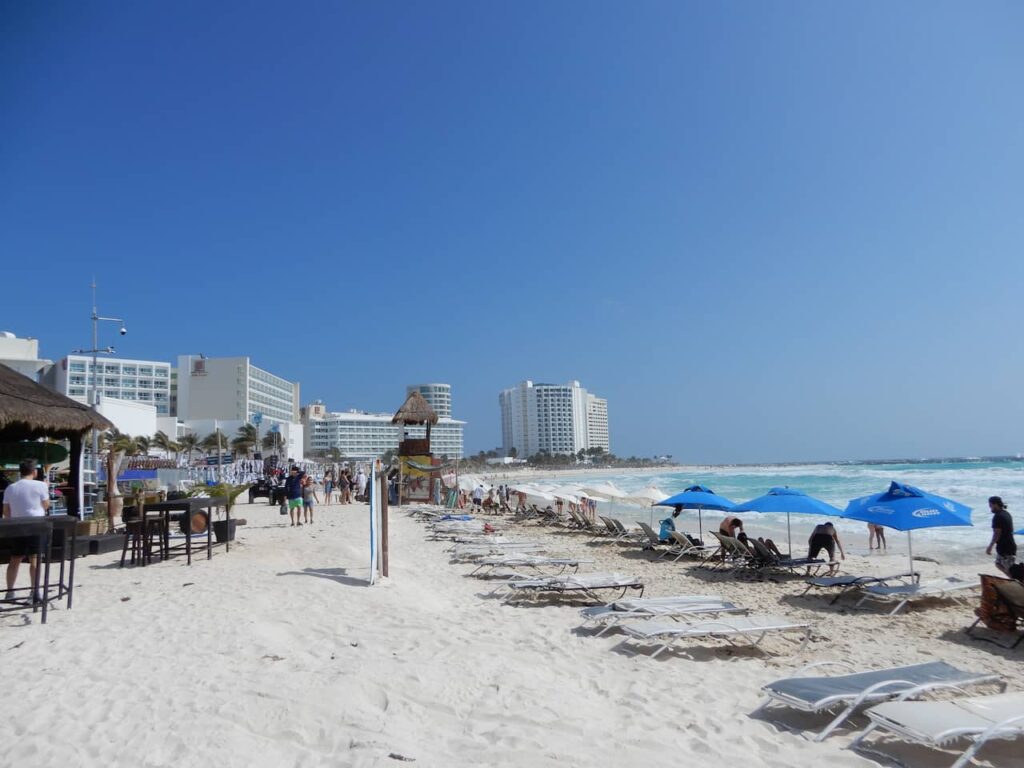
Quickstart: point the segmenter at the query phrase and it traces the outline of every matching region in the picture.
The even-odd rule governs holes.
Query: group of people
[[[329,470],[325,473],[321,484],[310,474],[304,471],[300,466],[294,464],[288,469],[288,474],[284,481],[286,506],[293,527],[314,523],[314,506],[321,503],[317,490],[323,490],[325,504],[333,504],[336,493],[340,504],[353,504],[353,492],[357,501],[366,495],[367,477],[360,467],[353,478],[350,468],[339,471],[336,487],[333,470]]]
[[[1024,565],[1016,562],[1017,550],[1013,530],[1013,521],[1005,503],[998,495],[989,498],[989,507],[993,516],[991,525],[993,532],[991,541],[986,550],[986,556],[996,552],[995,566],[1012,578],[1024,581]],[[814,527],[808,540],[808,559],[816,559],[821,552],[827,552],[829,559],[829,575],[834,574],[840,565],[835,556],[837,548],[841,558],[845,561],[845,552],[833,522],[825,522]],[[719,535],[735,538],[747,545],[749,536],[744,532],[742,519],[730,514],[719,524]],[[683,506],[677,505],[670,517],[660,521],[659,539],[663,542],[669,542],[670,533],[675,531],[675,520],[681,512]],[[886,549],[884,526],[869,523],[869,549]],[[767,538],[758,538],[759,542],[763,544],[775,555],[784,557],[774,542]]]
[[[333,503],[334,496],[337,492],[339,504],[353,504],[353,496],[357,502],[365,497],[368,479],[363,469],[360,466],[354,475],[350,468],[340,469],[336,479],[333,470],[326,471],[323,480],[323,487],[327,504]]]

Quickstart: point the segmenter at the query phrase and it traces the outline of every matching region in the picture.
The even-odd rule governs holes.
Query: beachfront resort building
[[[92,391],[95,375],[98,398],[101,404],[107,399],[152,406],[157,417],[170,417],[175,415],[172,368],[169,362],[102,357],[98,358],[94,372],[92,355],[71,354],[57,362],[43,374],[42,381],[46,386],[79,402],[87,404],[91,402]]]
[[[50,365],[52,361],[39,359],[39,340],[30,337],[26,338],[20,338],[8,331],[0,332],[0,363],[9,367],[35,381],[39,381],[40,375]]]
[[[183,355],[178,358],[178,378],[177,397],[179,417],[186,421],[201,420],[215,420],[251,422],[254,414],[261,414],[260,422],[283,424],[300,422],[300,384],[286,380],[252,364],[249,357],[209,358],[203,355]]]
[[[589,392],[576,380],[563,385],[537,383],[527,380],[500,393],[499,398],[501,413],[502,440],[503,454],[524,458],[540,453],[567,455],[594,448],[610,452],[607,401]]]
[[[366,461],[380,456],[388,451],[396,451],[402,435],[402,427],[391,423],[394,414],[353,410],[331,413],[321,401],[316,401],[303,408],[303,422],[307,456],[335,449],[348,460]],[[466,422],[451,418],[451,397],[450,384],[430,384],[408,386],[407,392],[416,391],[423,393],[423,387],[435,388],[431,393],[437,403],[427,400],[439,415],[439,422],[431,427],[431,452],[438,458],[461,459],[464,451],[464,429]],[[412,438],[425,438],[425,426],[405,425],[405,435]]]

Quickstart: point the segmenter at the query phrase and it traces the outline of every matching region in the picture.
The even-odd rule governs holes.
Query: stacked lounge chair
[[[866,711],[870,724],[850,745],[852,749],[861,748],[866,737],[879,729],[906,741],[933,748],[943,748],[965,740],[969,743],[957,760],[952,764],[952,768],[961,768],[969,763],[977,752],[990,741],[998,739],[1024,739],[1024,691],[986,696],[938,701],[908,701],[902,697],[896,701],[880,704]],[[1016,757],[999,765],[1007,766],[1024,764],[1024,749],[1016,747]]]
[[[862,597],[855,607],[859,607],[866,601],[896,601],[897,605],[888,615],[894,615],[911,602],[917,600],[927,598],[949,598],[962,601],[966,596],[967,592],[980,588],[978,581],[968,580],[955,576],[951,576],[922,583],[895,585],[871,585],[862,588]]]
[[[734,613],[745,613],[746,609],[741,608],[716,596],[697,596],[645,598],[620,600],[603,606],[588,607],[580,611],[585,624],[589,623],[605,625],[596,635],[600,637],[626,620],[652,618],[684,620],[697,616],[707,616]]]
[[[599,602],[604,602],[599,593],[607,591],[620,591],[620,599],[629,589],[638,590],[643,594],[644,584],[639,578],[615,573],[574,574],[534,579],[527,579],[509,582],[506,586],[509,590],[504,602],[526,598],[571,595],[581,595]]]
[[[849,663],[832,661],[807,665],[789,677],[777,680],[762,687],[767,697],[757,711],[763,711],[774,705],[780,705],[806,712],[819,713],[842,707],[841,711],[814,737],[814,741],[822,741],[860,708],[899,696],[919,697],[933,690],[999,682],[1000,678],[994,675],[963,670],[941,661],[875,670],[857,670]],[[827,667],[848,670],[845,674],[833,675],[809,674],[812,670],[819,671]]]
[[[753,647],[768,655],[761,646],[761,642],[769,635],[783,635],[794,632],[800,636],[800,651],[805,647],[810,638],[812,626],[808,623],[771,615],[749,616],[721,616],[716,618],[674,623],[657,620],[621,623],[620,628],[627,636],[624,644],[631,640],[659,645],[652,658],[673,647],[680,641],[690,639],[723,639],[731,645]]]

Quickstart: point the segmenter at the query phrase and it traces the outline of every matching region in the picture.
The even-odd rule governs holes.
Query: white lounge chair
[[[630,589],[638,589],[643,595],[644,585],[640,578],[614,573],[597,574],[573,574],[534,579],[527,579],[509,582],[506,586],[510,590],[504,601],[509,602],[520,597],[532,597],[547,594],[560,594],[578,593],[603,603],[597,592],[607,590],[621,590],[620,598]]]
[[[545,545],[535,542],[496,542],[484,544],[469,544],[457,545],[452,551],[451,556],[453,561],[463,561],[479,559],[483,557],[510,554],[536,554],[546,551]]]
[[[935,689],[999,682],[1000,678],[996,675],[965,671],[940,661],[869,671],[857,671],[848,663],[827,661],[806,665],[792,676],[769,683],[761,689],[768,695],[757,711],[763,710],[773,704],[779,704],[806,712],[818,713],[842,706],[842,710],[825,728],[815,735],[814,741],[822,741],[845,721],[858,708],[904,695],[908,697],[920,695]],[[849,673],[830,676],[806,674],[812,670],[819,670],[825,667],[839,667],[847,669]]]
[[[530,568],[538,571],[544,568],[558,568],[562,572],[569,568],[577,571],[580,564],[588,564],[594,561],[565,557],[551,557],[529,554],[512,553],[505,555],[494,555],[481,558],[476,561],[477,567],[468,575],[490,575],[493,570],[500,568]]]
[[[989,741],[995,739],[1018,739],[1024,737],[1024,691],[987,696],[939,701],[909,701],[901,700],[880,704],[866,711],[871,722],[850,745],[851,749],[859,747],[867,736],[878,729],[885,730],[906,741],[935,748],[942,748],[964,738],[970,742],[951,768],[961,768],[969,763],[975,754]],[[1014,762],[999,763],[1006,766],[1024,764],[1019,750]]]
[[[981,588],[977,580],[966,580],[956,575],[923,583],[887,586],[881,585],[862,587],[863,596],[854,607],[858,607],[867,600],[886,601],[898,601],[896,606],[888,615],[894,615],[911,601],[923,598],[950,598],[961,601],[968,591]]]
[[[903,573],[889,576],[868,576],[842,575],[810,578],[806,580],[807,587],[801,595],[806,595],[812,588],[839,589],[838,594],[830,601],[830,605],[835,603],[850,590],[859,590],[865,587],[875,585],[888,585],[892,582],[909,582],[920,574]]]
[[[670,623],[659,621],[629,622],[618,625],[628,636],[624,643],[630,638],[643,642],[654,642],[660,645],[651,658],[656,657],[682,639],[717,638],[724,639],[732,645],[740,645],[739,640],[765,653],[760,644],[767,635],[797,632],[802,635],[800,650],[804,648],[809,640],[812,627],[809,623],[795,621],[782,617],[768,616],[727,616],[690,623]]]
[[[719,550],[717,547],[711,547],[694,544],[686,535],[673,531],[668,533],[672,543],[672,549],[665,554],[670,555],[675,555],[673,563],[684,557],[694,557],[703,561]]]
[[[603,606],[588,607],[580,610],[584,623],[605,624],[597,636],[601,636],[623,622],[632,619],[655,618],[685,619],[693,616],[729,613],[745,613],[746,609],[741,608],[716,596],[680,596],[676,597],[630,599],[617,601]]]

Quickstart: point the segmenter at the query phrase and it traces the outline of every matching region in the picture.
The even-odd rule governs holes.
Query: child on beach
[[[315,492],[315,483],[311,476],[307,475],[304,480],[302,489],[303,511],[303,516],[305,524],[312,524],[313,520],[313,514],[314,502],[319,503],[318,499]]]

